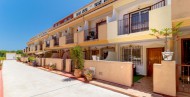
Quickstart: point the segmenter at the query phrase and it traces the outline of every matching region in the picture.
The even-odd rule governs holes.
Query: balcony
[[[50,43],[46,42],[46,46],[47,48],[50,47]]]
[[[39,50],[38,49],[38,46],[35,46],[35,51]]]
[[[66,44],[70,44],[74,43],[74,34],[73,33],[69,33],[71,34],[66,35]]]
[[[43,49],[42,44],[39,45],[39,50],[42,51]]]
[[[55,37],[53,38],[54,42],[54,46],[59,46],[59,38]]]
[[[147,7],[144,9],[139,10],[131,13],[125,14],[123,15],[124,19],[120,20],[117,20],[110,22],[107,23],[107,29],[109,34],[107,34],[109,40],[111,40],[110,43],[126,42],[146,40],[151,39],[156,39],[148,34],[152,31],[149,29],[158,29],[160,30],[166,28],[170,28],[172,27],[171,22],[171,15],[170,10],[171,12],[171,6],[169,5],[167,6],[165,6],[151,10],[151,7]]]
[[[84,41],[87,41],[94,40],[98,39],[98,32],[97,28],[90,28],[92,29],[85,30],[84,33]]]

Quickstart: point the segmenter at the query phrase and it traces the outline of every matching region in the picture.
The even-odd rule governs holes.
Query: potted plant
[[[42,65],[43,68],[47,67],[45,66],[47,65]]]
[[[165,42],[165,50],[166,51],[162,52],[163,58],[164,60],[168,61],[172,60],[173,54],[174,53],[170,51],[168,47],[168,38],[172,36],[172,34],[174,39],[175,39],[179,37],[179,36],[183,33],[179,31],[180,28],[182,24],[182,22],[179,23],[175,26],[171,28],[167,28],[160,30],[155,29],[151,29],[152,33],[149,35],[154,36],[158,39],[160,39],[162,37],[166,38],[165,39],[164,44]]]
[[[85,77],[86,77],[87,81],[91,81],[93,78],[93,71],[89,69],[86,69],[84,73]]]
[[[17,61],[20,62],[21,62],[21,58],[19,57],[17,57]]]
[[[56,69],[56,64],[53,64],[49,66],[49,70],[51,71]]]
[[[49,64],[45,65],[45,68],[48,69],[49,69]]]
[[[80,46],[76,46],[72,48],[71,48],[70,52],[71,56],[72,61],[73,60],[75,68],[74,72],[74,76],[78,78],[81,77],[83,68],[84,68],[84,64],[83,53],[82,48]]]
[[[2,70],[2,63],[0,61],[0,70]]]
[[[29,66],[30,64],[32,66],[34,61],[36,60],[35,57],[30,57],[28,58],[29,62]]]

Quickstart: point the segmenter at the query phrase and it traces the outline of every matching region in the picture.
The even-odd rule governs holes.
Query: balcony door
[[[148,30],[149,28],[149,7],[148,9],[144,9],[133,13],[131,13],[131,33],[132,33]]]

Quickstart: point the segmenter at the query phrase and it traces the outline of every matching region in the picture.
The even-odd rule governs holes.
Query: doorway
[[[189,71],[190,67],[190,55],[189,57],[190,53],[190,38],[185,38],[187,39],[182,39],[181,43],[182,41],[181,46],[181,57],[182,55],[181,60],[182,65],[186,65],[188,66],[184,67],[184,75],[190,75],[190,69]]]
[[[153,64],[155,63],[159,63],[160,64],[163,58],[162,57],[162,53],[164,50],[164,48],[162,47],[160,48],[147,48],[147,76],[151,76],[152,78],[153,74]]]

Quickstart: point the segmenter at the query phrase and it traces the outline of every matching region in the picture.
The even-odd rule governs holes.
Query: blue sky
[[[0,50],[15,50],[22,49],[26,47],[26,42],[28,42],[30,38],[45,30],[49,28],[56,22],[68,15],[74,12],[80,8],[92,1],[93,0],[0,0]]]

